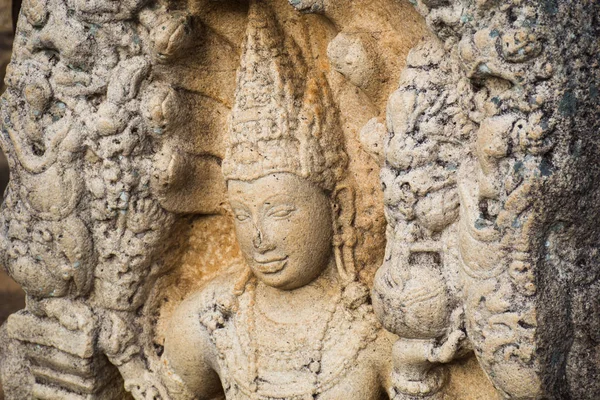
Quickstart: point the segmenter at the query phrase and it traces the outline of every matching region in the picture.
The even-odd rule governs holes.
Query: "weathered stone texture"
[[[9,61],[13,37],[11,11],[12,2],[9,0],[2,0],[0,3],[0,93],[4,92],[4,76],[6,67]],[[6,275],[4,271],[0,270],[0,325],[2,325],[9,315],[25,306],[24,299],[24,294],[19,285]],[[0,152],[0,190],[2,194],[8,182],[8,166],[6,158]],[[1,382],[0,383],[0,399],[4,398]]]
[[[7,89],[0,99],[0,142],[13,171],[0,218],[0,264],[27,291],[27,308],[11,316],[0,330],[0,373],[9,399],[185,399],[189,398],[268,399],[479,399],[599,399],[597,376],[600,326],[597,211],[600,182],[598,130],[600,7],[595,1],[515,0],[305,0],[195,1],[27,0],[21,10],[12,61],[7,70]],[[11,14],[0,9],[0,23]]]
[[[458,310],[463,309],[467,334],[480,362],[497,389],[509,398],[597,398],[597,343],[590,328],[597,325],[597,267],[595,261],[598,238],[597,226],[589,216],[597,207],[597,153],[598,63],[592,59],[599,50],[598,4],[594,2],[514,1],[443,2],[417,1],[417,6],[440,41],[434,39],[412,51],[399,90],[389,99],[386,162],[382,173],[388,214],[390,261],[380,272],[379,286],[384,307],[392,307],[402,288],[386,285],[398,263],[414,277],[413,286],[430,285],[439,277],[427,278],[434,264],[450,275],[445,280],[450,297],[443,291],[434,299],[424,299],[422,307],[439,307],[447,301],[451,309],[459,298]],[[439,337],[438,331],[406,324],[392,309],[386,309],[389,329],[404,335],[426,338]],[[424,313],[432,322],[432,311],[415,307],[415,314]],[[443,306],[436,316],[440,322],[449,317]],[[457,293],[453,275],[464,275]],[[424,256],[432,252],[440,255],[437,261]],[[405,296],[412,296],[407,285]],[[425,253],[419,260],[414,254]]]

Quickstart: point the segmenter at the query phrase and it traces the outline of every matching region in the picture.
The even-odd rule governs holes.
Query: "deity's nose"
[[[254,236],[252,241],[255,248],[260,253],[264,253],[274,248],[274,246],[268,243],[265,239],[265,237],[262,231],[259,227],[255,227],[255,231]]]
[[[262,242],[262,234],[261,230],[257,229],[255,229],[255,233],[253,239],[253,243],[254,247],[258,249],[260,246]]]

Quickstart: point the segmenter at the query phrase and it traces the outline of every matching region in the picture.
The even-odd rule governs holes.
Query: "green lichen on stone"
[[[576,113],[577,107],[577,99],[575,95],[572,91],[566,91],[561,100],[559,106],[559,112],[565,116],[572,116]]]

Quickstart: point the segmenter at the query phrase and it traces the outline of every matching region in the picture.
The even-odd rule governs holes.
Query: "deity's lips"
[[[268,260],[262,261],[264,260],[258,260],[255,258],[254,260],[256,264],[256,269],[260,272],[264,274],[272,274],[280,271],[286,266],[288,257],[287,256],[280,259]]]

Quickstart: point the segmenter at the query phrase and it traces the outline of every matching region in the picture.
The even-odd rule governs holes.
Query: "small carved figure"
[[[306,64],[296,43],[285,38],[263,4],[256,2],[251,5],[249,23],[231,121],[229,146],[223,165],[239,243],[249,269],[242,274],[222,276],[182,303],[174,314],[163,357],[163,382],[173,398],[214,398],[224,395],[228,399],[379,399],[388,391],[391,368],[390,354],[393,336],[380,328],[370,304],[367,286],[358,281],[354,266],[353,199],[351,188],[344,183],[346,160],[341,133],[326,81]]]

